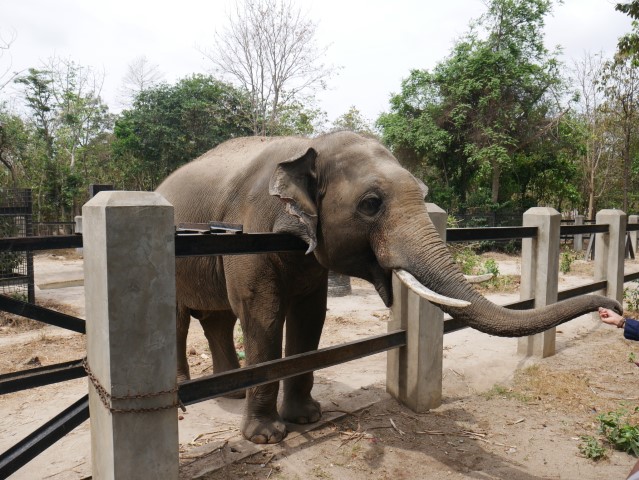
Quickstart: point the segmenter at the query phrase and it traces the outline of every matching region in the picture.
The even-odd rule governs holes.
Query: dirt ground
[[[217,399],[190,406],[186,413],[179,413],[181,478],[222,479],[456,479],[582,479],[625,478],[637,458],[610,449],[605,459],[595,462],[584,457],[579,450],[582,435],[598,436],[595,416],[626,405],[630,410],[639,404],[639,367],[629,359],[639,351],[639,344],[624,340],[620,332],[587,315],[558,328],[557,355],[541,360],[517,356],[517,340],[493,337],[468,329],[444,336],[444,405],[425,414],[417,414],[398,404],[385,391],[385,353],[316,372],[314,396],[323,404],[323,420],[310,426],[291,426],[292,433],[279,445],[257,446],[243,440],[238,430],[243,400]],[[86,378],[0,397],[0,451],[4,451],[86,393]],[[0,326],[0,373],[81,358],[84,354],[84,337],[51,327],[32,329],[22,326]],[[331,298],[322,347],[386,332],[389,313],[371,286],[356,279],[349,297]],[[36,256],[37,298],[69,313],[83,316],[82,259],[75,254],[59,256],[41,255]],[[90,479],[90,450],[89,421],[85,423],[11,477],[15,479]],[[501,273],[508,277],[506,292],[484,289],[484,293],[500,304],[518,299],[519,259],[496,255]],[[210,357],[203,333],[194,320],[189,337],[190,363],[194,377],[210,373]],[[592,265],[576,261],[572,273],[561,275],[560,290],[591,281]],[[626,263],[627,272],[639,270],[639,262]]]

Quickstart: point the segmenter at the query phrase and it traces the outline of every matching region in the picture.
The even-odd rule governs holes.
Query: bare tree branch
[[[121,101],[125,105],[129,106],[140,93],[156,85],[163,80],[164,74],[159,69],[158,64],[152,64],[145,55],[137,56],[128,66],[127,72],[123,78],[120,90]]]
[[[234,11],[229,15],[227,28],[220,33],[216,33],[214,46],[200,50],[214,65],[215,69],[245,90],[251,99],[253,132],[257,135],[264,135],[274,130],[279,120],[281,109],[298,99],[301,94],[325,88],[327,81],[335,70],[321,62],[327,51],[327,47],[319,48],[316,43],[316,24],[305,17],[302,11],[289,0],[237,0]]]

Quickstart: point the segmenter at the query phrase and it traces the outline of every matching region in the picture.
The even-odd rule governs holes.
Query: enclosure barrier
[[[186,405],[233,392],[391,349],[390,357],[396,355],[396,361],[389,360],[389,386],[397,391],[399,399],[417,409],[433,408],[441,399],[441,349],[427,348],[441,341],[442,334],[465,328],[464,324],[451,320],[444,320],[439,310],[420,299],[411,299],[412,292],[395,292],[397,299],[393,322],[409,329],[395,331],[360,341],[307,353],[185,382],[179,386],[179,399]],[[103,197],[94,206],[94,214],[106,222],[110,208],[136,213],[130,218],[119,213],[117,225],[125,232],[120,236],[120,245],[135,246],[136,254],[148,259],[152,254],[149,249],[155,243],[165,252],[173,237],[176,256],[238,254],[304,250],[307,245],[292,236],[268,234],[173,236],[172,229],[159,236],[157,230],[143,232],[134,237],[129,227],[139,221],[138,215],[147,215],[150,205],[143,205],[139,199],[134,201]],[[164,382],[163,386],[145,382],[144,391],[128,389],[122,396],[116,392],[123,385],[110,383],[108,377],[114,370],[112,366],[95,376],[90,389],[93,396],[102,387],[114,388],[115,392],[107,390],[112,404],[95,398],[91,408],[102,409],[108,423],[105,434],[114,440],[120,427],[111,417],[126,416],[128,421],[145,423],[145,419],[164,409],[173,412],[175,396],[173,384]],[[68,431],[88,418],[88,403],[85,397],[11,449],[0,456],[0,477],[11,474]],[[81,376],[79,361],[0,376],[0,394]],[[484,229],[448,229],[448,241],[495,240],[522,238],[535,238],[540,227],[525,226]],[[103,252],[100,262],[108,261],[111,254],[122,256],[116,244],[108,246],[105,239],[99,235],[95,241],[99,248],[89,246],[78,237],[55,237],[57,248],[83,247]],[[560,232],[572,234],[598,232],[604,245],[618,245],[615,240],[606,240],[609,224],[561,227]],[[610,290],[606,279],[557,294],[559,300],[600,290]],[[15,250],[26,249],[19,239],[0,240],[0,250]],[[614,275],[614,253],[597,255],[598,259],[609,258],[601,272]],[[440,232],[445,233],[440,218],[446,214],[430,204],[429,209]],[[39,239],[29,240],[31,250],[56,248]],[[73,325],[77,331],[84,326],[52,314],[52,319],[62,325]],[[530,308],[534,300],[528,299],[510,305],[511,308]],[[435,323],[441,326],[422,328],[433,320],[426,313],[429,308],[435,312]],[[138,280],[127,283],[136,290],[149,284]],[[131,449],[137,454],[147,454],[148,440],[147,435],[144,450]],[[429,378],[432,371],[422,367],[427,363],[435,370],[435,380]],[[108,360],[110,349],[96,354]],[[118,309],[114,306],[106,310],[117,317]],[[165,454],[166,458],[176,462],[176,453]],[[167,379],[174,369],[174,365],[165,370]],[[88,366],[94,371],[91,351]],[[159,242],[148,239],[148,235],[159,237]],[[639,274],[626,276],[625,281],[636,278]],[[141,333],[127,329],[127,336]],[[157,275],[162,269],[156,267],[162,263],[154,262]],[[106,279],[93,279],[97,286]],[[24,301],[10,307],[18,310]],[[630,225],[628,231],[638,230],[637,226]],[[413,320],[410,316],[423,319],[421,323]],[[96,416],[94,427],[101,428]],[[42,312],[38,312],[39,318],[47,320]],[[158,345],[153,340],[146,345]],[[143,462],[155,461],[147,457]],[[177,440],[173,445],[177,453]],[[117,296],[106,299],[115,301]],[[116,413],[125,409],[128,413]],[[94,314],[106,316],[105,312]],[[116,410],[109,414],[108,409]]]

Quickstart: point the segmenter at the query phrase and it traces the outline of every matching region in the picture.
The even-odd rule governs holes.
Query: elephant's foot
[[[319,421],[322,414],[320,404],[311,397],[307,397],[306,399],[293,401],[284,401],[281,410],[281,415],[284,420],[292,423],[303,424],[313,423]]]
[[[232,399],[244,399],[246,395],[246,391],[245,390],[241,390],[241,391],[230,393],[222,396],[225,398]]]
[[[273,444],[278,443],[286,437],[287,433],[286,427],[284,423],[278,416],[272,417],[253,417],[245,415],[242,421],[241,430],[244,437],[254,443],[261,444]]]
[[[178,368],[177,377],[177,383],[181,383],[185,381],[190,380],[190,374],[188,368],[186,371],[179,369]]]

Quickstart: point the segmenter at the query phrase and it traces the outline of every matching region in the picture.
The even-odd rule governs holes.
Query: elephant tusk
[[[474,284],[481,283],[493,279],[494,275],[490,273],[489,274],[477,275],[464,275],[464,276],[469,283]]]
[[[394,271],[398,277],[408,288],[421,297],[428,300],[433,303],[452,307],[463,308],[472,304],[468,301],[451,298],[441,295],[429,289],[422,284],[410,273],[402,269],[395,269]]]

